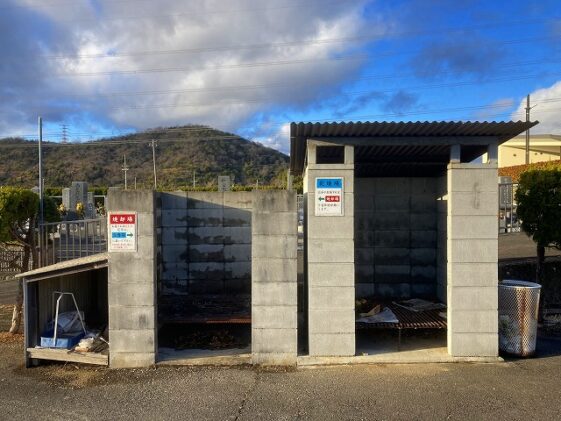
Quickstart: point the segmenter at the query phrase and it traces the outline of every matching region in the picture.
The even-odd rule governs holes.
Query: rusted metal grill
[[[401,336],[402,330],[409,329],[447,329],[447,320],[438,314],[445,310],[431,310],[415,312],[394,304],[393,303],[386,306],[392,310],[399,322],[397,323],[386,322],[378,323],[367,323],[357,322],[356,325],[357,329],[365,330],[368,329],[398,329],[398,351],[401,347]]]
[[[539,302],[541,286],[535,283],[523,281],[509,280],[504,280],[499,286],[498,296],[499,300],[499,347],[501,351],[511,354],[524,357],[534,355],[536,347]]]

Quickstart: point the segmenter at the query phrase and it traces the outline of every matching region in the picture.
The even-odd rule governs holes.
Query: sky
[[[526,95],[531,94],[531,119],[541,121],[532,133],[561,133],[561,3],[557,0],[526,1],[418,0],[150,0],[0,0],[0,138],[15,136],[36,139],[38,115],[44,119],[44,139],[60,142],[64,124],[70,141],[78,142],[159,127],[199,124],[234,133],[289,153],[289,122],[471,120],[525,120]]]

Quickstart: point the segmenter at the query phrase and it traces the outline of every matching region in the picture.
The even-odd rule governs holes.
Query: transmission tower
[[[61,127],[62,133],[62,137],[61,142],[64,144],[68,143],[68,127],[66,124],[62,124]]]

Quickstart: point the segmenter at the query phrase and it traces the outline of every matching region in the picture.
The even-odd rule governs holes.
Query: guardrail
[[[63,221],[55,223],[48,223],[44,224],[39,227],[39,267],[45,266],[63,261],[74,259],[104,252],[107,250],[107,223],[105,218],[69,221]]]

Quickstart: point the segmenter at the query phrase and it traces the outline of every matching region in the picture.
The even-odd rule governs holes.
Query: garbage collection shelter
[[[447,351],[451,357],[498,357],[498,306],[497,153],[499,145],[533,126],[538,122],[360,122],[356,123],[291,123],[291,173],[303,176],[305,212],[305,259],[306,347],[310,357],[342,357],[355,355],[355,299],[371,295],[387,300],[409,298],[433,298],[447,304]]]
[[[28,367],[44,360],[69,361],[106,365],[113,368],[144,367],[159,364],[235,364],[295,365],[297,356],[297,201],[295,191],[213,192],[164,192],[110,189],[107,202],[108,252],[61,262],[19,275],[25,286],[25,359]],[[77,306],[83,313],[87,328],[107,330],[108,348],[102,353],[81,353],[71,349],[42,346],[45,339],[54,338],[45,327],[57,317],[52,295],[58,292],[72,294],[77,302],[66,301],[60,311],[73,311]],[[172,349],[166,344],[196,331],[202,332],[215,325],[245,331],[249,340],[242,349],[230,349],[225,353],[181,345]]]

